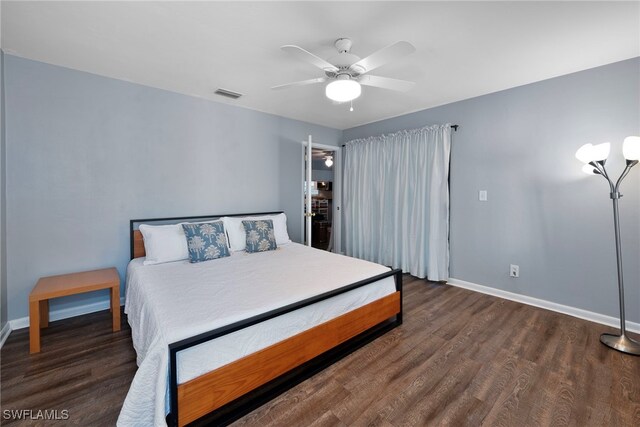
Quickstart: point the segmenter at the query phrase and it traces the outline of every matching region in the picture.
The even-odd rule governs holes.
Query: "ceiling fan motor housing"
[[[334,44],[339,53],[336,55],[328,59],[329,62],[337,67],[340,71],[325,71],[327,77],[332,78],[345,74],[353,78],[357,77],[365,71],[359,67],[350,67],[361,59],[361,58],[349,52],[353,42],[347,38],[341,38],[336,40],[335,44]]]
[[[335,41],[334,45],[340,54],[341,53],[346,52],[346,53],[350,52],[350,50],[352,46],[352,41],[348,38],[340,38]]]

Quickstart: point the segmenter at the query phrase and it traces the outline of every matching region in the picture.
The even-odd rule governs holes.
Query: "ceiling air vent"
[[[226,89],[218,88],[214,93],[221,96],[227,97],[233,99],[237,99],[244,95],[240,93],[234,92]]]

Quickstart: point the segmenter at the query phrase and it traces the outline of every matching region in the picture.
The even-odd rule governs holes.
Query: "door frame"
[[[335,253],[342,253],[342,202],[342,150],[340,146],[336,146],[317,143],[314,141],[311,148],[317,148],[326,151],[332,151],[334,163],[333,166],[333,177],[332,190],[333,194],[332,223],[332,230],[333,246],[332,251]],[[301,177],[301,192],[299,200],[301,200],[299,211],[299,217],[304,219],[301,223],[300,235],[303,236],[303,243],[305,234],[305,219],[304,214],[305,204],[304,183],[306,180],[305,169],[306,163],[305,158],[307,141],[302,141],[301,168],[300,179]]]

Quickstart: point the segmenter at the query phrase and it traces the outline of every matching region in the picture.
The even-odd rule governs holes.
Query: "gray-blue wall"
[[[309,133],[324,144],[337,145],[341,138],[341,131],[218,103],[6,55],[4,68],[6,104],[8,319],[20,318],[28,314],[28,295],[38,277],[117,265],[123,279],[129,256],[128,219],[138,218],[280,210],[288,213],[290,234],[294,240],[300,240],[302,195],[302,142]],[[53,310],[106,300],[106,294],[71,297],[52,301]]]
[[[625,166],[620,147],[625,136],[640,134],[640,58],[605,66],[346,130],[343,134],[343,141],[436,123],[458,123],[461,129],[453,135],[451,162],[451,277],[617,317],[618,309],[612,211],[608,185],[602,178],[584,175],[573,153],[584,143],[612,142],[612,153],[607,165],[612,174],[618,175]],[[640,167],[635,167],[622,186],[621,208],[628,320],[640,322]],[[507,275],[510,263],[520,265],[520,278],[514,280]],[[488,202],[478,202],[478,192],[488,189]]]
[[[302,147],[297,143],[310,133],[321,143],[337,145],[340,141],[449,121],[462,126],[453,138],[451,173],[451,269],[452,277],[617,317],[617,307],[611,209],[607,186],[601,178],[583,175],[573,153],[585,142],[612,141],[613,149],[608,166],[617,174],[623,166],[620,148],[623,137],[640,133],[640,59],[630,60],[347,130],[339,131],[6,55],[3,74],[6,104],[7,229],[8,318],[13,320],[27,315],[27,296],[38,276],[116,265],[123,275],[128,258],[128,218],[200,214],[255,210],[283,209],[288,213],[290,234],[300,240],[300,199],[302,192]],[[625,181],[621,206],[629,320],[640,322],[640,171],[637,167]],[[103,300],[105,296],[62,299],[52,304],[52,310]],[[520,264],[521,278],[509,279],[508,264]],[[477,190],[488,189],[489,202],[478,202]]]

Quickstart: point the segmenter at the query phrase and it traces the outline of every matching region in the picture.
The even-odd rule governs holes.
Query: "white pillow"
[[[228,239],[231,251],[243,251],[246,247],[246,235],[242,221],[245,220],[271,219],[273,222],[275,239],[277,246],[291,242],[287,231],[286,216],[284,213],[273,215],[252,216],[238,217],[223,217],[222,219],[229,238]]]
[[[141,224],[139,229],[143,236],[146,256],[143,265],[151,265],[188,259],[189,255],[188,251],[187,240],[181,224],[162,225],[156,226]]]

